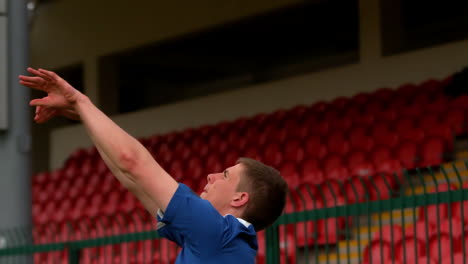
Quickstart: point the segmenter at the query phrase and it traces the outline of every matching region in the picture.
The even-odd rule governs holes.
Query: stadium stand
[[[139,140],[175,178],[200,192],[205,184],[204,177],[208,172],[219,171],[235,162],[240,155],[256,158],[279,169],[288,181],[291,193],[285,212],[293,212],[337,206],[371,200],[387,199],[397,194],[404,180],[400,170],[431,167],[436,168],[453,157],[455,137],[468,131],[465,116],[468,112],[468,95],[450,96],[443,92],[453,79],[449,77],[443,80],[428,80],[420,84],[405,84],[396,89],[382,88],[372,93],[361,93],[351,97],[339,97],[330,102],[318,102],[310,106],[300,105],[293,108],[220,123],[141,139]],[[155,229],[156,223],[137,200],[125,190],[110,173],[94,148],[76,150],[60,169],[33,176],[33,219],[35,227],[34,238],[37,244],[105,236],[108,229],[115,234]],[[407,227],[398,223],[386,226],[368,241],[362,254],[363,263],[392,263],[392,258],[401,263],[410,263],[418,257],[420,263],[435,263],[444,256],[433,253],[438,246],[454,245],[458,254],[463,250],[462,241],[466,240],[463,230],[456,229],[456,236],[447,236],[447,225],[460,226],[461,221],[468,222],[468,206],[464,218],[456,213],[454,219],[448,218],[448,205],[419,207],[418,223]],[[297,256],[292,244],[298,247],[332,245],[340,248],[344,226],[352,226],[352,220],[342,217],[290,225],[281,234],[281,254],[294,263]],[[165,240],[93,248],[83,251],[83,263],[100,263],[109,257],[124,263],[143,263],[145,253],[163,263],[172,263],[178,250]],[[66,262],[66,253],[35,254],[35,259],[41,263],[58,257]],[[264,233],[259,234],[260,245],[258,263],[265,262]],[[430,221],[443,219],[441,237],[435,240],[433,229],[437,225]],[[453,212],[457,212],[468,203],[453,205]],[[148,252],[161,252],[162,247],[171,254],[161,255]],[[130,218],[139,220],[130,227],[126,224]],[[445,190],[468,186],[445,186]],[[424,221],[428,222],[431,230],[426,230]],[[445,191],[439,188],[430,192]],[[456,259],[464,258],[457,254]],[[129,251],[127,247],[136,248]]]

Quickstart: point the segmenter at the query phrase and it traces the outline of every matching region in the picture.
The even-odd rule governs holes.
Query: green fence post
[[[79,264],[80,260],[80,248],[74,245],[75,244],[70,244],[68,248],[69,254],[69,264]]]
[[[340,232],[339,227],[339,219],[337,216],[335,219],[334,217],[336,237],[337,242],[336,249],[337,259],[337,263],[341,263],[340,262],[339,245],[338,244],[340,235],[339,232]],[[329,188],[332,195],[333,201],[333,206],[335,210],[335,214],[337,214],[337,208],[338,204],[337,199],[337,195],[334,190],[329,181],[326,181],[326,183]],[[337,181],[340,188],[341,190],[341,184]]]
[[[274,224],[266,229],[265,231],[266,249],[266,263],[269,264],[278,264],[280,263],[279,258],[279,247],[280,249],[279,241],[279,237],[278,226]]]
[[[439,242],[441,241],[440,222],[440,213],[439,192],[439,185],[436,177],[434,171],[430,168],[429,167],[429,172],[435,184],[436,190],[436,196],[437,200],[436,207],[437,221],[436,225],[437,231],[437,241]],[[438,252],[437,254],[439,257],[439,261],[437,262],[441,263],[441,259],[440,257],[442,254],[441,250],[442,251],[440,243],[438,243],[438,249],[437,247]]]
[[[308,237],[309,237],[307,225],[307,221],[303,221],[303,227],[304,227],[302,231],[304,232],[304,251],[306,262],[306,264],[310,263],[309,262],[309,256]],[[310,209],[307,208],[307,204],[303,194],[302,193],[298,187],[297,192],[298,196],[300,199],[302,203],[302,210],[306,212],[308,212]],[[297,252],[297,234],[295,231],[296,250],[296,255],[298,255]],[[295,223],[296,226],[299,223]],[[296,227],[295,230],[296,231],[297,231]]]
[[[427,212],[427,206],[425,206],[423,210],[425,210],[425,214],[424,212],[425,217],[424,221],[425,225],[424,231],[425,233],[425,238],[427,242],[426,245],[426,253],[427,255],[429,251],[430,253],[429,240],[429,225],[427,219],[428,219]],[[423,193],[424,197],[427,197],[427,185],[422,172],[417,167],[416,172],[423,187]],[[427,258],[427,260],[426,264],[430,264],[430,258]],[[414,219],[416,216],[415,217],[416,211],[414,211]],[[416,235],[416,226],[414,229]]]
[[[463,189],[463,181],[459,172],[455,164],[452,164],[452,166],[456,174],[460,184],[460,187],[462,187],[462,197],[463,199],[460,203],[461,224],[462,224],[461,230],[465,230],[465,221],[464,223],[465,216],[464,207],[465,199],[464,201],[466,191],[464,187]],[[462,239],[462,245],[463,259],[466,260],[466,244],[465,239]],[[465,164],[465,168],[468,169],[468,164],[466,160],[464,163]]]
[[[454,263],[454,252],[453,248],[454,244],[453,239],[453,235],[452,217],[452,203],[450,202],[448,205],[448,209],[449,229],[449,235],[451,252],[450,253],[451,263]],[[446,181],[446,183],[448,187],[448,192],[449,200],[451,201],[451,195],[452,195],[450,179],[449,179],[447,174],[443,166],[441,166],[441,168],[442,174],[443,174]],[[441,257],[440,254],[439,257]]]
[[[362,259],[361,240],[359,234],[357,237],[358,257],[358,262],[361,263],[362,263]],[[359,199],[360,195],[358,192],[354,183],[354,181],[350,181],[349,183],[355,196],[355,200],[356,202],[360,202]],[[355,212],[356,226],[359,227],[360,225],[360,211],[356,211],[358,212]],[[367,198],[368,193],[367,188],[365,190],[365,195]],[[361,184],[362,185],[363,183],[359,177],[357,178]]]

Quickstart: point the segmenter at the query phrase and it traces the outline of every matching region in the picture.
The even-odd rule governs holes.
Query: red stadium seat
[[[442,88],[443,88],[442,83],[441,81],[434,79],[429,79],[420,84],[421,90],[425,92],[429,95],[433,95],[435,94],[437,95],[443,91]]]
[[[396,120],[398,115],[396,110],[392,108],[387,108],[389,109],[385,109],[382,111],[377,113],[376,116],[376,120],[390,122],[392,122]]]
[[[412,83],[406,83],[397,88],[396,92],[396,96],[399,97],[414,98],[415,96],[420,90],[418,86]]]
[[[449,109],[443,113],[444,118],[444,122],[449,126],[451,130],[455,132],[456,135],[459,135],[465,132],[466,132],[466,115],[464,110],[456,109]]]
[[[55,182],[57,182],[64,178],[64,170],[62,169],[57,169],[53,171],[52,171],[49,176],[50,181]]]
[[[395,157],[398,157],[403,167],[408,169],[412,169],[416,167],[417,160],[418,154],[418,149],[417,145],[413,142],[409,142],[408,141],[401,143],[397,148],[395,152]]]
[[[468,224],[468,201],[465,201],[461,202],[457,202],[453,204],[453,216],[458,219],[463,221],[466,224],[464,225]]]
[[[295,263],[297,258],[296,253],[296,242],[293,235],[294,234],[288,233],[285,235],[280,233],[280,264]]]
[[[395,225],[386,225],[384,226],[373,234],[372,241],[379,241],[381,240],[391,245],[395,245],[396,243],[400,242],[403,236],[403,230],[401,226],[397,224],[393,224]]]
[[[433,129],[438,126],[441,123],[437,114],[426,114],[420,119],[419,123],[419,127],[420,127],[426,131],[429,131]]]
[[[365,105],[370,100],[372,100],[372,95],[369,93],[364,92],[360,92],[351,97],[351,102],[355,105],[360,105],[358,106]]]
[[[356,127],[349,131],[349,132],[348,136],[352,151],[353,150],[359,150],[367,152],[371,150],[374,146],[374,142],[372,138],[368,136],[367,135],[366,129],[363,127]]]
[[[460,240],[464,237],[465,231],[465,227],[463,222],[458,218],[448,218],[440,222],[440,233],[448,235],[457,242],[457,243],[462,241]],[[434,229],[437,230],[437,228]]]
[[[262,157],[260,153],[259,152],[259,148],[255,146],[250,146],[246,148],[245,151],[240,153],[243,156],[248,157],[253,159],[262,160]]]
[[[395,91],[390,88],[384,87],[385,88],[380,88],[375,91],[370,95],[377,100],[380,100],[384,102],[388,102],[389,101],[394,97]]]
[[[302,173],[303,177],[309,171],[316,170],[321,168],[321,165],[318,159],[313,158],[309,158],[305,160],[304,161],[302,164]]]
[[[371,200],[385,200],[391,198],[392,194],[393,187],[396,185],[395,182],[394,178],[390,175],[384,174],[375,174],[368,182],[368,189],[370,194]]]
[[[288,120],[291,119],[297,122],[301,122],[303,120],[307,113],[308,109],[306,105],[298,105],[288,110],[288,115],[287,113],[288,119]],[[286,124],[285,126],[287,127]],[[287,123],[287,120],[286,121]]]
[[[365,113],[360,113],[356,116],[354,116],[352,120],[353,122],[354,123],[358,125],[367,126],[371,125],[375,120],[379,120],[376,117],[375,113],[371,113],[367,112]]]
[[[404,117],[394,122],[394,129],[399,135],[404,134],[408,131],[416,127],[415,121],[413,119]]]
[[[370,133],[372,138],[374,138],[380,136],[380,135],[389,133],[391,131],[390,127],[390,123],[385,121],[381,121],[376,123],[370,127]]]
[[[289,188],[295,188],[299,185],[301,181],[298,172],[297,168],[297,164],[293,162],[287,162],[283,164],[282,164],[279,170],[285,179],[288,184]]]
[[[416,143],[420,143],[424,140],[426,132],[421,128],[409,128],[408,130],[399,132],[400,139],[403,141],[408,141]]]
[[[425,111],[426,111],[429,113],[434,113],[439,114],[445,112],[446,110],[449,106],[449,100],[445,97],[438,97],[433,101],[428,103],[425,107]]]
[[[279,166],[283,159],[283,154],[277,143],[270,143],[263,148],[262,160],[263,162],[270,166],[277,167]]]
[[[342,188],[342,185],[336,180],[331,180],[331,179],[321,184],[319,189],[318,190],[318,195],[319,199],[323,200],[324,206],[327,207],[332,207],[336,206],[335,201],[335,199],[339,199],[339,201],[344,203]]]
[[[367,178],[371,176],[375,173],[375,169],[372,163],[368,162],[361,162],[350,167],[351,173],[353,176],[357,176],[365,178]]]
[[[377,170],[378,172],[378,169],[377,169],[380,165],[380,163],[390,159],[392,158],[392,152],[390,148],[386,147],[379,147],[371,151],[370,156],[371,158],[373,163]]]
[[[313,165],[313,161],[308,161],[303,165],[302,170],[302,177],[301,181],[304,183],[316,184],[320,184],[324,182],[325,180],[325,176],[322,171],[318,168],[315,168],[315,165]]]
[[[346,139],[344,133],[340,131],[336,131],[328,135],[327,140],[327,144],[329,153],[335,153],[339,155],[346,155],[350,150],[350,145],[348,141]]]
[[[53,196],[53,192],[55,191],[56,187],[56,182],[52,181],[50,181],[45,184],[45,185],[41,190],[37,197],[39,203],[44,204]]]
[[[424,206],[419,208],[419,220],[423,221],[427,221],[432,227],[436,227],[438,225],[444,220],[448,218],[448,209],[449,205],[444,203],[437,205],[432,205]],[[450,187],[450,190],[456,190],[456,187],[452,185],[448,186],[445,184],[441,184],[429,190],[429,193],[442,192],[447,191]]]
[[[430,238],[429,243],[429,250],[428,254],[430,257],[432,259],[438,263],[440,263],[439,260],[444,260],[442,259],[450,258],[450,254],[458,248],[452,248],[453,239],[451,243],[451,241],[450,236],[446,234],[438,235],[440,234],[435,234]]]
[[[305,138],[309,135],[309,130],[312,128],[308,125],[304,125],[303,123],[299,123],[295,120],[293,119],[289,119],[284,121],[284,123],[282,127],[280,127],[278,133],[280,134],[279,137],[281,142],[284,142],[289,139],[296,139],[302,142],[303,142]]]
[[[329,120],[323,119],[325,120],[314,120],[314,122],[306,122],[305,124],[313,127],[308,132],[312,135],[319,135],[317,136],[325,135],[330,132],[330,127]]]
[[[424,108],[425,104],[420,102],[414,103],[416,102],[413,102],[407,106],[402,108],[400,111],[400,115],[403,116],[413,118],[417,118],[421,117],[424,113]]]
[[[353,167],[362,163],[367,162],[368,157],[367,156],[365,152],[361,151],[354,151],[356,152],[352,152],[346,156],[346,165],[352,170]]]
[[[301,142],[299,140],[293,139],[294,140],[290,140],[286,141],[283,147],[283,151],[284,155],[283,156],[286,161],[291,161],[296,163],[300,163],[304,160],[305,152]]]
[[[306,139],[305,146],[306,156],[311,158],[315,158],[322,159],[326,156],[328,152],[325,144],[323,144],[321,138],[317,136],[310,136]]]
[[[330,124],[332,131],[345,131],[349,129],[353,124],[355,121],[353,118],[347,115],[343,115],[336,118],[332,121],[331,120]]]
[[[256,264],[266,264],[266,249],[265,232],[263,231],[259,231],[261,232],[257,232],[258,248],[256,259]]]
[[[228,150],[223,157],[222,163],[224,166],[225,167],[234,166],[232,165],[236,164],[236,163],[240,156],[238,152],[234,150],[228,149]]]
[[[399,138],[397,133],[391,132],[387,132],[389,133],[378,134],[380,135],[375,135],[374,140],[376,146],[382,146],[392,148],[396,146],[399,142]]]
[[[37,185],[41,186],[48,182],[49,180],[49,172],[43,172],[36,174],[32,179],[33,184],[37,184]]]
[[[413,225],[408,226],[405,230],[405,235],[408,236],[417,237],[418,240],[425,241],[429,241],[435,230],[433,226],[432,226],[427,222],[423,221],[419,220],[421,221],[418,221]]]
[[[335,244],[344,239],[343,233],[342,231],[346,225],[346,218],[342,217],[337,218],[329,218],[322,220],[317,221],[314,231],[319,229],[317,239],[313,242],[319,245],[324,245],[328,244],[331,245]],[[331,206],[340,206],[344,204],[344,198],[339,198],[336,205]]]
[[[364,250],[363,259],[364,259],[364,263],[391,263],[392,253],[391,245],[387,242],[383,241],[373,241],[369,245],[368,244]]]
[[[343,162],[341,156],[337,154],[332,154],[328,156],[327,156],[325,160],[323,162],[323,168],[325,172],[329,171],[332,169],[336,168],[343,167]]]
[[[325,170],[326,176],[325,174],[326,179],[335,180],[340,182],[344,182],[349,176],[349,171],[346,167],[342,166],[339,166],[326,171]]]
[[[225,168],[222,163],[220,159],[221,158],[219,154],[215,153],[210,153],[205,159],[205,169],[210,172],[222,172]]]
[[[367,180],[356,176],[349,178],[343,185],[343,192],[347,202],[350,204],[358,202],[362,202],[366,200],[366,195],[368,191],[367,182]]]
[[[334,123],[338,120],[341,115],[341,110],[334,108],[332,106],[328,108],[327,111],[323,112],[321,116],[322,118],[322,120],[325,120],[329,123],[330,127],[329,126],[330,131],[333,131]]]
[[[425,256],[426,252],[425,251],[425,247],[426,249],[424,242],[419,240],[415,237],[408,237],[409,236],[406,237],[396,244],[395,249],[395,254],[396,260],[400,261],[402,263],[414,263],[416,259]]]
[[[190,177],[195,180],[200,180],[205,178],[205,170],[203,166],[202,161],[198,156],[191,156],[187,162],[186,167],[188,172],[189,170],[190,174]],[[254,157],[253,157],[251,158],[256,158]]]
[[[427,93],[420,92],[416,94],[415,95],[415,96],[409,99],[410,104],[409,107],[416,105],[422,108],[429,104],[432,100],[431,95]]]
[[[442,260],[442,264],[463,264],[468,263],[468,254],[465,253],[465,257],[463,253],[459,252],[455,252],[453,257],[453,261],[452,263],[451,257],[449,257],[445,259]],[[435,260],[434,262],[433,260],[434,264],[436,264]]]
[[[347,107],[351,102],[351,98],[343,96],[339,96],[332,100],[329,105],[330,105],[330,107],[337,110],[341,110]]]
[[[376,115],[376,119],[378,120],[380,116],[379,115],[383,110],[384,112],[385,105],[376,98],[371,98],[369,102],[365,105],[363,107],[363,112],[366,113],[371,113]]]
[[[375,165],[375,170],[378,174],[382,174],[382,173],[390,175],[392,175],[391,179],[392,178],[396,180],[402,181],[404,176],[402,170],[403,169],[401,164],[399,160],[393,159],[388,159],[382,161]]]
[[[468,110],[468,95],[465,94],[465,95],[458,96],[457,98],[453,99],[450,103],[451,108],[466,110]]]
[[[69,199],[64,199],[57,205],[57,209],[53,215],[52,213],[52,219],[54,223],[61,224],[65,223],[68,218],[68,212],[72,207],[72,201]]]
[[[363,126],[354,126],[347,132],[347,136],[351,143],[357,140],[368,137],[367,130],[367,128]]]
[[[441,138],[433,137],[425,140],[422,146],[421,151],[421,159],[420,166],[423,167],[437,166],[444,162],[444,142]]]

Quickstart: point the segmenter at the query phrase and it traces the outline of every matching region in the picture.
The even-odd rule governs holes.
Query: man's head
[[[200,196],[204,199],[208,200],[222,215],[229,214],[242,218],[252,224],[257,231],[264,229],[273,223],[281,214],[285,205],[286,195],[288,189],[287,184],[278,171],[273,168],[253,159],[247,158],[240,158],[235,166],[227,168],[224,172],[211,174],[207,178],[208,182],[203,192]]]

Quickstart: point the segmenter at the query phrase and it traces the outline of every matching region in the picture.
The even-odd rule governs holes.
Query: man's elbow
[[[119,170],[127,174],[132,174],[133,171],[137,168],[138,168],[141,161],[141,157],[135,153],[125,152],[121,152],[118,157],[118,163],[117,165]]]

